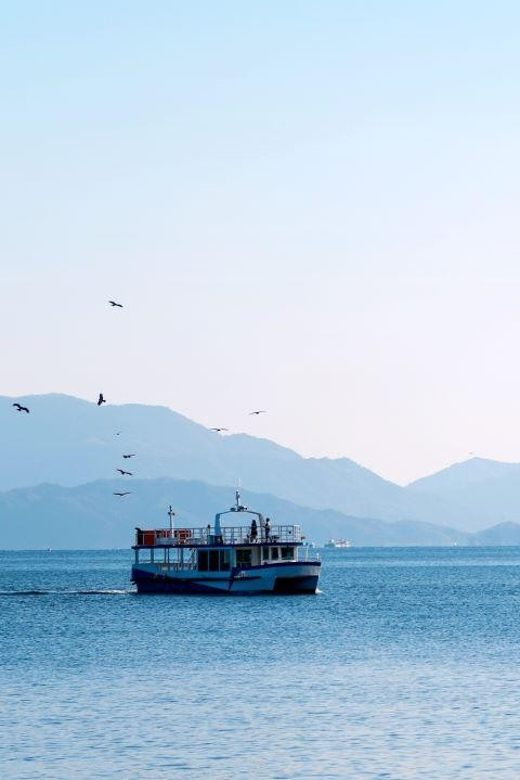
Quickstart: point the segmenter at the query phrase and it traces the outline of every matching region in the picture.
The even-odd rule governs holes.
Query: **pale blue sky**
[[[2,8],[0,29],[1,169],[3,200],[1,212],[0,341],[2,360],[0,394],[60,391],[94,399],[100,390],[113,402],[164,403],[198,421],[266,436],[308,455],[348,456],[401,483],[466,457],[469,451],[499,459],[520,460],[520,322],[518,96],[520,6],[512,2],[282,2],[45,2],[21,2]],[[105,306],[109,296],[124,301],[126,309],[112,311]],[[255,406],[270,410],[262,419],[246,417]]]

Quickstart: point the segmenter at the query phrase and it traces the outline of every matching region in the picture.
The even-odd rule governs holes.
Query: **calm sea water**
[[[0,552],[0,777],[21,780],[209,778],[234,779],[378,778],[443,780],[520,777],[520,548],[466,549],[338,549],[323,552],[322,593],[315,596],[231,598],[135,596],[128,581],[130,554],[125,551],[87,552]]]

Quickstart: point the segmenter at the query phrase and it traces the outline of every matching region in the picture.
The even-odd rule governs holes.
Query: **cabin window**
[[[264,561],[268,561],[269,559],[269,548],[267,547],[263,547],[262,550],[262,558]]]
[[[200,550],[198,553],[198,571],[229,571],[230,567],[230,550]]]
[[[281,556],[282,560],[293,560],[294,554],[294,548],[290,547],[282,547],[281,550]]]
[[[219,550],[220,556],[220,571],[230,571],[230,550]]]
[[[251,549],[238,549],[236,552],[237,565],[251,565],[252,557],[252,553]]]
[[[278,547],[274,547],[272,548],[271,549],[271,560],[278,560],[279,558],[279,549]]]

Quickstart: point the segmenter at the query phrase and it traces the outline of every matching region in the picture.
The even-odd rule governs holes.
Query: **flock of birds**
[[[11,405],[20,413],[22,412],[28,414],[30,413],[30,409],[27,407],[16,402]],[[123,477],[128,476],[132,477],[134,473],[120,468],[115,469]],[[131,494],[132,491],[118,491],[113,493],[114,496],[121,498]],[[107,402],[102,392],[98,395],[97,406],[100,407]],[[227,432],[230,430],[225,427],[213,427],[209,429],[218,433]],[[267,410],[254,410],[249,413],[249,416],[258,416],[267,412]],[[111,307],[124,308],[122,304],[116,301],[110,300],[108,302]],[[129,459],[136,457],[136,453],[128,453],[121,456],[125,459]],[[122,433],[120,431],[114,435],[118,436]]]

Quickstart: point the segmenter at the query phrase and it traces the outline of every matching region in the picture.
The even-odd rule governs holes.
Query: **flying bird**
[[[30,413],[30,412],[29,408],[26,407],[21,405],[18,403],[13,403],[12,406],[16,408],[18,412],[22,412]]]
[[[263,413],[266,413],[267,410],[258,410],[250,412],[250,416],[253,415],[259,415]]]
[[[114,496],[123,497],[131,494],[131,491],[126,491],[128,492],[114,492],[113,494]]]
[[[116,470],[123,476],[126,475],[132,476],[133,474],[132,472],[126,471],[122,469],[117,468]]]
[[[106,403],[106,399],[104,397],[102,393],[100,393],[99,396],[97,403],[98,406],[100,406],[104,403]]]
[[[116,307],[123,308],[123,305],[117,302],[110,300],[109,299],[109,303],[112,307]]]
[[[122,433],[120,430],[119,432],[115,432],[115,435],[118,436]]]
[[[131,458],[135,456],[135,453],[130,453],[132,454],[123,454],[123,458],[126,459],[127,459]]]
[[[209,429],[216,432],[220,432],[227,431],[230,429],[223,427],[213,427]]]

